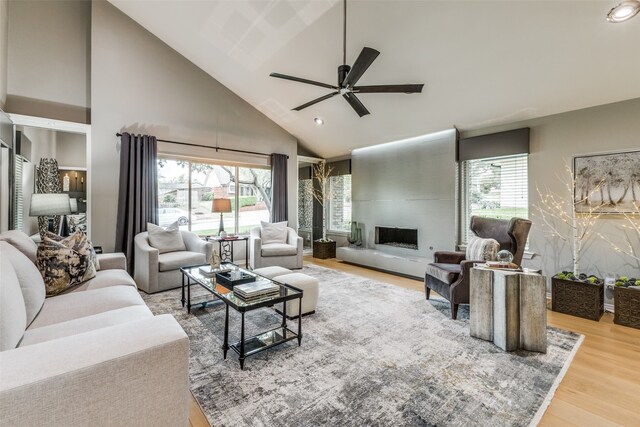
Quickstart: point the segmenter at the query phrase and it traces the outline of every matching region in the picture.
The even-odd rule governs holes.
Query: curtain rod
[[[240,153],[258,155],[264,156],[271,157],[271,154],[259,152],[243,150],[226,148],[218,147],[214,147],[205,145],[183,142],[166,140],[160,139],[156,139],[156,141],[161,142],[180,145],[198,147],[211,149],[215,149],[217,151],[221,150]],[[120,133],[116,133],[117,138],[123,135]],[[287,160],[289,157],[287,154]]]

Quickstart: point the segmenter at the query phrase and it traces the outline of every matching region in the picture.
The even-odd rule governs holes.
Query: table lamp
[[[61,236],[65,237],[68,236],[69,232],[67,220],[67,215],[72,214],[70,199],[68,194],[56,193],[37,193],[31,195],[31,200],[30,204],[29,215],[33,217],[44,216],[48,217],[61,215],[63,218],[59,232]],[[49,218],[49,231],[56,233],[57,230],[53,230],[53,222],[51,218]]]
[[[225,237],[227,234],[224,229],[223,218],[223,213],[233,212],[232,211],[231,199],[225,198],[218,199],[214,199],[212,205],[212,213],[220,213],[220,220],[218,236]]]

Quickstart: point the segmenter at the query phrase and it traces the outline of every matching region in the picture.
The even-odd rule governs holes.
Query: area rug
[[[581,336],[553,328],[548,329],[548,352],[544,354],[525,352],[504,353],[492,344],[469,336],[468,311],[462,309],[456,321],[450,319],[447,301],[426,301],[423,293],[312,265],[304,268],[303,272],[320,280],[320,296],[316,313],[303,318],[303,340],[300,348],[295,340],[246,359],[244,372],[240,369],[236,354],[230,350],[227,360],[223,360],[221,347],[223,338],[224,308],[222,304],[196,309],[190,315],[181,306],[179,289],[143,297],[154,314],[170,313],[174,315],[190,338],[190,377],[192,390],[212,426],[469,426],[525,426],[538,421],[581,341]],[[246,315],[248,333],[253,334],[278,325],[282,318],[271,309],[265,308]],[[240,315],[230,309],[230,343],[239,340]],[[194,294],[202,296],[202,292],[193,287]]]

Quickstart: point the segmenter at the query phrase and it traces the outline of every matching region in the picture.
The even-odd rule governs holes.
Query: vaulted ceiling
[[[334,0],[240,0],[228,1],[110,0],[115,6],[298,138],[301,144],[324,158],[348,154],[352,149],[424,134],[456,126],[465,131],[640,97],[640,16],[620,25],[607,23],[604,16],[617,1],[448,1],[352,0],[348,1],[347,63],[352,64],[364,45],[382,52],[360,81],[361,85],[408,83],[426,83],[422,94],[358,94],[371,113],[361,119],[341,97],[335,97],[296,113],[292,108],[328,93],[328,89],[268,77],[270,72],[277,72],[335,84],[337,77],[337,67],[342,61],[342,2]],[[313,122],[316,116],[326,121],[322,127]]]

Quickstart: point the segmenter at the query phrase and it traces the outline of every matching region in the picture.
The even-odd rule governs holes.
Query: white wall
[[[88,109],[90,105],[90,18],[91,0],[45,1],[8,1],[8,73],[6,111],[14,113],[85,123],[90,122]],[[3,27],[0,21],[0,32]]]
[[[364,224],[365,246],[408,255],[432,258],[434,250],[453,250],[455,243],[455,166],[456,132],[454,129],[409,140],[354,150],[352,154],[352,191],[353,211],[352,220]],[[383,245],[375,245],[375,226],[385,226],[414,228],[418,229],[418,251],[390,247]]]
[[[8,50],[8,0],[0,0],[0,109],[4,109],[6,100],[7,92]]]
[[[82,168],[86,167],[86,161],[87,157],[86,152],[86,136],[83,134],[77,134],[66,132],[57,132],[56,145],[56,157],[60,166],[63,167],[77,167]]]
[[[94,202],[92,214],[92,240],[107,251],[114,249],[118,192],[119,145],[115,133],[121,131],[152,134],[162,139],[182,141],[213,146],[217,138],[219,146],[224,147],[289,155],[289,215],[291,226],[296,227],[297,189],[297,140],[221,84],[212,78],[107,2],[95,1],[92,7],[91,109],[92,113],[92,195]],[[231,154],[205,149],[187,151],[183,147],[162,145],[159,149],[199,157],[211,157],[244,162],[263,163],[265,158]]]
[[[541,268],[548,277],[561,270],[571,270],[572,258],[570,248],[555,238],[547,236],[532,206],[539,203],[536,186],[546,192],[545,188],[560,194],[569,194],[558,177],[563,175],[565,162],[572,164],[573,157],[577,155],[640,149],[640,99],[627,101],[575,111],[490,129],[464,133],[464,137],[473,136],[526,126],[531,127],[529,166],[529,211],[532,215],[533,225],[530,238],[530,251],[540,254],[524,264],[525,266]],[[640,263],[613,251],[608,243],[596,236],[585,247],[582,263],[582,272],[604,276],[617,274],[640,278]],[[625,223],[622,217],[613,215],[605,215],[598,219],[594,231],[604,235],[622,237],[620,226]],[[640,255],[640,236],[629,234],[631,240]],[[606,301],[611,302],[610,294]]]

